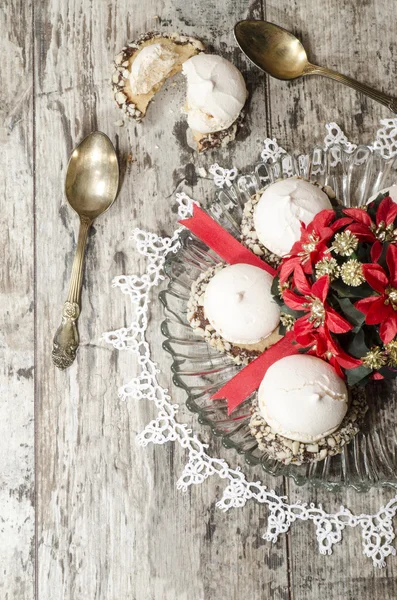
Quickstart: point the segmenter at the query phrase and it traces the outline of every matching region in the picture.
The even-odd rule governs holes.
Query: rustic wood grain
[[[6,2],[0,6],[0,53],[2,60],[0,75],[0,183],[1,197],[0,234],[2,253],[0,268],[0,296],[2,308],[0,315],[0,344],[1,350],[0,391],[0,597],[6,600],[32,598],[34,590],[34,349],[33,220],[34,216],[33,191],[34,154],[33,147],[33,90],[31,2]]]
[[[36,325],[36,440],[37,600],[131,600],[219,600],[225,598],[270,598],[274,600],[375,599],[396,597],[396,559],[391,558],[385,571],[376,571],[362,553],[358,531],[346,533],[346,539],[330,558],[318,555],[312,525],[298,524],[273,547],[261,538],[266,526],[266,509],[253,503],[224,515],[214,506],[221,493],[221,483],[216,477],[182,495],[174,486],[187,458],[180,446],[138,448],[134,437],[155,414],[149,403],[119,403],[116,390],[137,368],[128,352],[116,352],[100,341],[101,333],[128,323],[132,314],[121,293],[110,290],[115,274],[140,272],[145,264],[134,252],[128,236],[135,225],[161,233],[172,233],[176,216],[171,212],[175,191],[184,189],[205,204],[213,189],[197,172],[215,162],[247,169],[257,161],[264,137],[275,135],[284,146],[307,148],[324,137],[323,123],[336,120],[353,140],[372,141],[379,119],[389,117],[387,110],[333,82],[315,78],[289,83],[268,80],[245,61],[233,42],[232,27],[239,18],[263,16],[298,33],[308,47],[310,58],[390,92],[396,65],[396,44],[393,28],[393,1],[325,0],[320,6],[308,0],[256,0],[250,4],[235,0],[192,2],[126,2],[43,0],[33,6],[10,0],[0,9],[2,64],[0,79],[0,141],[5,159],[0,165],[3,205],[0,226],[7,254],[1,268],[4,311],[0,329],[4,351],[1,400],[0,597],[22,600],[33,598],[34,525],[33,492],[33,381],[34,316]],[[143,124],[116,125],[123,116],[114,106],[108,86],[111,59],[125,42],[150,29],[193,33],[241,67],[251,92],[249,113],[237,144],[205,156],[197,156],[186,141],[186,123],[179,111],[184,94],[180,76],[166,85],[153,103]],[[79,328],[82,341],[76,363],[64,373],[56,371],[50,359],[51,342],[66,295],[77,231],[77,218],[67,206],[62,192],[68,155],[75,144],[96,127],[106,132],[118,147],[124,183],[115,206],[96,223],[89,239]],[[364,496],[348,490],[334,495],[299,488],[288,481],[266,477],[268,487],[289,491],[291,499],[314,499],[332,509],[343,503],[357,513],[375,509],[391,497],[392,491],[374,490]],[[163,366],[165,384],[170,388],[169,359],[161,350],[161,308],[153,301],[150,335],[155,359]],[[242,461],[202,430],[214,453],[238,465]],[[197,426],[195,417],[183,408],[181,418]],[[262,473],[244,467],[254,478]],[[184,397],[174,390],[176,401]]]
[[[126,123],[121,129],[114,125],[121,117],[108,92],[109,65],[113,56],[127,40],[151,28],[193,32],[207,41],[216,40],[218,49],[242,59],[233,48],[230,16],[238,11],[235,1],[216,7],[195,6],[186,13],[183,1],[166,8],[154,1],[140,8],[127,2],[84,4],[47,0],[36,14],[37,50],[37,223],[45,223],[37,242],[37,302],[39,405],[38,432],[38,576],[40,600],[52,600],[54,588],[66,599],[133,599],[212,598],[237,595],[257,598],[271,590],[277,600],[289,599],[286,538],[273,548],[260,539],[265,527],[263,509],[253,504],[247,510],[225,515],[215,509],[216,498],[220,496],[219,483],[215,478],[183,495],[175,489],[175,480],[182,473],[186,458],[182,449],[175,447],[139,449],[133,439],[154,414],[151,405],[120,404],[116,396],[117,385],[135,372],[130,355],[116,353],[98,341],[102,331],[124,324],[123,299],[110,289],[111,278],[121,272],[133,273],[143,268],[127,241],[134,225],[171,234],[176,220],[171,208],[175,189],[196,187],[199,195],[203,192],[196,175],[197,166],[231,160],[227,152],[199,159],[186,142],[186,123],[179,111],[184,93],[181,85],[168,84],[152,105],[144,124]],[[72,147],[95,126],[105,131],[117,143],[124,172],[123,186],[116,204],[97,224],[89,242],[80,323],[81,344],[77,362],[65,373],[56,372],[50,361],[50,337],[58,323],[70,271],[77,224],[61,193],[67,158]],[[254,99],[256,108],[246,123],[245,144],[232,147],[232,161],[243,167],[248,153],[255,161],[261,148],[255,133],[264,117],[260,109],[265,82],[261,83]],[[156,359],[169,365],[160,348],[159,324],[162,317],[158,302],[151,305]],[[249,522],[260,523],[260,529],[252,530]],[[277,486],[277,481],[269,479],[269,486]],[[132,161],[126,164],[128,154],[132,153]]]

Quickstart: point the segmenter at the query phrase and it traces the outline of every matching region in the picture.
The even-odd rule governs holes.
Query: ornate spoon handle
[[[305,75],[322,75],[326,77],[340,82],[366,95],[390,109],[393,113],[397,113],[397,99],[374,89],[349,77],[327,68],[309,64],[305,71]]]
[[[93,220],[86,217],[81,217],[79,233],[77,246],[73,264],[68,296],[62,311],[62,321],[56,332],[53,342],[52,358],[55,365],[60,369],[64,369],[70,366],[74,361],[79,343],[79,336],[76,323],[80,313],[80,296],[85,248],[88,232]]]

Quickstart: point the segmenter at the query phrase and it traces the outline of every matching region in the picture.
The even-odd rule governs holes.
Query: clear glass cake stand
[[[369,407],[364,428],[341,454],[310,465],[282,465],[260,450],[249,430],[251,396],[229,417],[225,401],[212,401],[209,397],[239,371],[232,360],[209,347],[204,340],[196,335],[187,322],[186,307],[192,282],[219,259],[207,246],[185,230],[181,235],[181,246],[178,252],[168,258],[165,268],[169,280],[167,288],[159,294],[166,316],[160,328],[166,339],[162,347],[172,355],[173,380],[176,386],[184,389],[187,395],[187,407],[198,415],[199,422],[210,427],[214,435],[222,438],[223,445],[242,454],[249,465],[260,465],[268,474],[291,477],[299,486],[309,482],[314,486],[323,486],[332,491],[348,485],[359,491],[365,491],[374,486],[387,486],[397,489],[397,390],[395,382],[373,382],[361,391],[365,396]],[[385,159],[365,146],[361,146],[349,154],[342,146],[334,145],[327,149],[316,147],[307,155],[284,154],[273,164],[258,164],[252,173],[238,177],[231,186],[220,190],[207,208],[214,218],[237,238],[244,204],[255,193],[278,178],[297,175],[333,188],[339,200],[346,206],[361,206],[374,193],[397,182],[397,159]]]

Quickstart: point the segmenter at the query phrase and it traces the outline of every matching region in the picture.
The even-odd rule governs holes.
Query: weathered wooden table
[[[217,162],[242,168],[257,161],[264,137],[277,137],[283,146],[306,148],[324,138],[324,122],[337,121],[352,140],[368,143],[373,139],[380,118],[390,117],[388,110],[331,81],[315,78],[289,84],[267,79],[246,63],[233,40],[232,25],[242,17],[266,18],[300,34],[313,59],[394,94],[397,50],[394,0],[324,0],[321,4],[311,0],[193,1],[82,0],[78,2],[3,0],[0,7],[0,50],[1,238],[2,242],[0,339],[2,348],[0,412],[0,598],[7,600],[40,600],[164,600],[244,598],[284,600],[389,599],[397,597],[397,559],[390,558],[385,570],[376,570],[362,554],[359,530],[350,531],[331,557],[319,556],[312,525],[298,524],[274,546],[261,539],[265,526],[265,508],[251,503],[244,509],[224,514],[215,508],[219,481],[212,479],[182,495],[174,486],[186,459],[178,446],[138,448],[133,439],[154,413],[149,403],[119,403],[116,388],[135,374],[129,353],[116,352],[101,341],[101,332],[122,326],[130,317],[123,295],[110,289],[113,276],[140,271],[144,263],[134,252],[129,237],[134,226],[171,234],[176,216],[170,211],[175,193],[182,186],[203,202],[204,190],[196,169]],[[114,106],[109,89],[110,62],[117,51],[138,33],[154,29],[196,34],[243,69],[251,94],[250,113],[238,142],[226,150],[199,157],[186,145],[184,118],[179,114],[184,86],[168,83],[152,106],[144,124],[115,125],[122,116]],[[124,180],[116,205],[93,227],[87,253],[78,360],[67,372],[58,372],[51,363],[51,342],[66,294],[76,238],[77,220],[65,203],[63,184],[69,152],[87,133],[98,128],[108,133],[119,151]],[[269,486],[289,492],[291,498],[313,499],[332,509],[343,503],[358,513],[375,510],[392,496],[390,489],[362,495],[349,491],[331,496],[268,477]],[[169,358],[160,351],[160,306],[153,302],[151,335],[156,358],[169,374]],[[209,440],[216,453],[239,463],[239,459]]]

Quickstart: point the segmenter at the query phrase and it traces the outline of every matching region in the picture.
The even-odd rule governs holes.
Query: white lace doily
[[[104,334],[104,339],[118,350],[128,350],[136,355],[140,373],[119,389],[119,397],[123,400],[146,400],[154,403],[157,409],[157,415],[136,438],[141,446],[177,441],[187,452],[187,461],[182,474],[177,482],[177,488],[186,491],[189,486],[203,483],[210,476],[218,476],[226,482],[221,499],[217,503],[217,507],[224,511],[234,508],[241,508],[252,499],[267,506],[268,515],[266,531],[262,537],[274,543],[280,534],[287,532],[294,521],[301,520],[314,523],[320,554],[332,554],[333,545],[342,541],[342,532],[349,527],[361,527],[362,532],[363,552],[379,567],[385,566],[385,557],[397,554],[392,544],[395,537],[392,520],[397,511],[397,494],[376,513],[356,515],[342,505],[336,513],[327,513],[320,504],[301,502],[290,504],[286,497],[279,496],[260,481],[250,481],[240,469],[231,467],[226,461],[210,455],[206,444],[185,424],[178,422],[177,417],[179,405],[173,404],[169,391],[161,386],[157,378],[159,367],[152,361],[150,349],[146,336],[151,291],[164,280],[163,268],[166,257],[171,252],[176,252],[179,246],[179,227],[171,237],[161,237],[156,234],[135,229],[132,238],[139,253],[147,258],[146,272],[141,275],[119,276],[112,283],[129,297],[134,308],[135,320],[128,326]],[[381,120],[382,127],[378,132],[373,146],[386,158],[397,154],[397,119]],[[356,148],[335,123],[328,123],[324,147],[339,143],[351,152]],[[237,169],[224,169],[217,164],[209,168],[217,187],[230,186],[237,175]],[[276,140],[266,139],[261,156],[264,161],[277,159],[286,151],[278,145]],[[191,214],[193,200],[183,193],[176,194],[179,218],[185,218]]]

